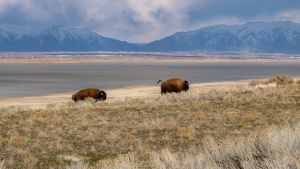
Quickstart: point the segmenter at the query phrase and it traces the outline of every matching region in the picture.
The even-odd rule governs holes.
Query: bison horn
[[[163,81],[162,80],[158,80],[157,83],[158,85],[161,81],[163,84]]]

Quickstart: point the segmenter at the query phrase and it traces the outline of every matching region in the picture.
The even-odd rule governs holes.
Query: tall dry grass
[[[217,89],[198,93],[191,88],[189,92],[177,94],[168,94],[154,99],[150,98],[139,99],[133,98],[120,98],[96,103],[92,100],[76,103],[71,102],[59,104],[48,105],[46,109],[14,106],[9,108],[0,109],[0,166],[8,169],[21,168],[77,168],[119,168],[123,167],[132,168],[154,168],[158,165],[169,165],[169,158],[180,165],[185,162],[185,156],[191,159],[206,158],[229,165],[226,161],[231,151],[254,151],[254,149],[241,148],[232,150],[225,148],[231,146],[230,141],[223,144],[222,140],[231,140],[239,142],[248,137],[250,133],[257,133],[271,125],[282,126],[297,124],[300,119],[300,92],[299,83],[279,85],[276,89],[255,90],[252,86],[241,86],[226,90]],[[250,145],[255,142],[243,141],[240,146],[244,144]],[[241,156],[243,163],[247,163],[246,157]],[[208,148],[214,142],[219,146]],[[214,150],[215,153],[210,156],[208,150]],[[219,154],[215,152],[220,149]],[[283,143],[277,140],[278,144]],[[232,148],[236,145],[232,143]],[[231,139],[236,137],[240,139]],[[228,151],[227,155],[223,153]]]
[[[0,169],[4,169],[5,167],[5,165],[3,161],[0,161]]]
[[[193,153],[173,153],[168,150],[164,150],[151,154],[150,163],[151,164],[149,168],[158,169],[239,169],[295,169],[300,167],[300,125],[293,127],[287,126],[282,128],[274,127],[274,126],[265,131],[258,134],[257,133],[253,133],[246,138],[243,137],[227,139],[223,141],[216,141],[210,137],[206,138],[203,142],[203,147],[201,152]],[[98,162],[100,163],[95,166],[90,169],[135,169],[139,168],[139,162],[130,154],[128,155],[123,155],[113,160]]]

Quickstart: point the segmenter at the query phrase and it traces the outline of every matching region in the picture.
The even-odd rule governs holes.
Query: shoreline
[[[4,98],[0,99],[0,108],[3,108],[13,106],[33,106],[44,107],[50,104],[64,103],[68,102],[72,102],[71,97],[76,91],[62,93],[58,93],[42,96],[34,96],[16,97]],[[154,98],[160,96],[160,86],[158,85],[156,86],[128,86],[126,87],[109,89],[105,90],[107,92],[108,96],[107,100],[121,99],[132,98]],[[244,86],[248,84],[252,79],[247,80],[231,81],[214,82],[200,83],[190,84],[190,91],[193,91],[193,93],[203,93],[215,89],[231,89],[240,86]]]
[[[134,57],[116,57],[81,57],[80,58],[74,57],[59,57],[55,58],[51,57],[39,58],[34,58],[30,59],[26,58],[0,58],[0,64],[65,64],[88,63],[142,63],[146,62],[157,63],[202,63],[225,62],[253,62],[257,63],[262,62],[262,63],[269,62],[279,62],[277,63],[286,62],[293,62],[300,63],[300,58],[237,58],[215,57],[181,57],[169,58],[171,57],[166,58],[160,57],[155,58],[151,58],[142,57],[144,58]]]
[[[163,62],[169,62],[173,63],[180,62],[184,63],[195,62],[300,62],[300,53],[257,53],[242,51],[234,51],[212,52],[204,51],[182,52],[157,52],[135,51],[119,51],[115,52],[109,51],[87,51],[83,52],[69,51],[55,51],[53,52],[0,52],[0,64],[3,63],[29,63],[35,64],[40,63],[92,63],[96,62],[100,63],[129,62],[135,63],[144,62],[152,62],[156,63]]]

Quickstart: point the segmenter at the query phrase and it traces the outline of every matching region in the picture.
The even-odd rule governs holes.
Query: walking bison
[[[177,93],[183,91],[188,91],[189,89],[189,85],[188,81],[180,79],[181,78],[173,78],[171,79],[170,79],[164,82],[161,80],[160,79],[157,83],[158,85],[161,81],[161,94],[170,93],[174,92]]]
[[[96,88],[85,88],[87,89],[83,89],[72,95],[72,100],[76,102],[80,101],[81,100],[85,100],[87,98],[92,98],[96,100],[97,101],[106,100],[106,92],[103,91]]]

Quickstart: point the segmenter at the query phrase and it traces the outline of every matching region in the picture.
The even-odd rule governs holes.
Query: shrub
[[[294,78],[289,76],[277,76],[275,77],[270,79],[265,82],[265,84],[274,83],[276,83],[278,85],[285,85],[294,83]]]
[[[293,84],[295,82],[293,77],[282,75],[281,76],[277,76],[264,81],[265,80],[252,80],[249,82],[249,86],[255,86],[260,84],[264,84],[264,85],[272,83],[276,83],[278,85],[284,85]]]
[[[262,83],[260,80],[252,80],[249,82],[249,86],[255,86]]]

